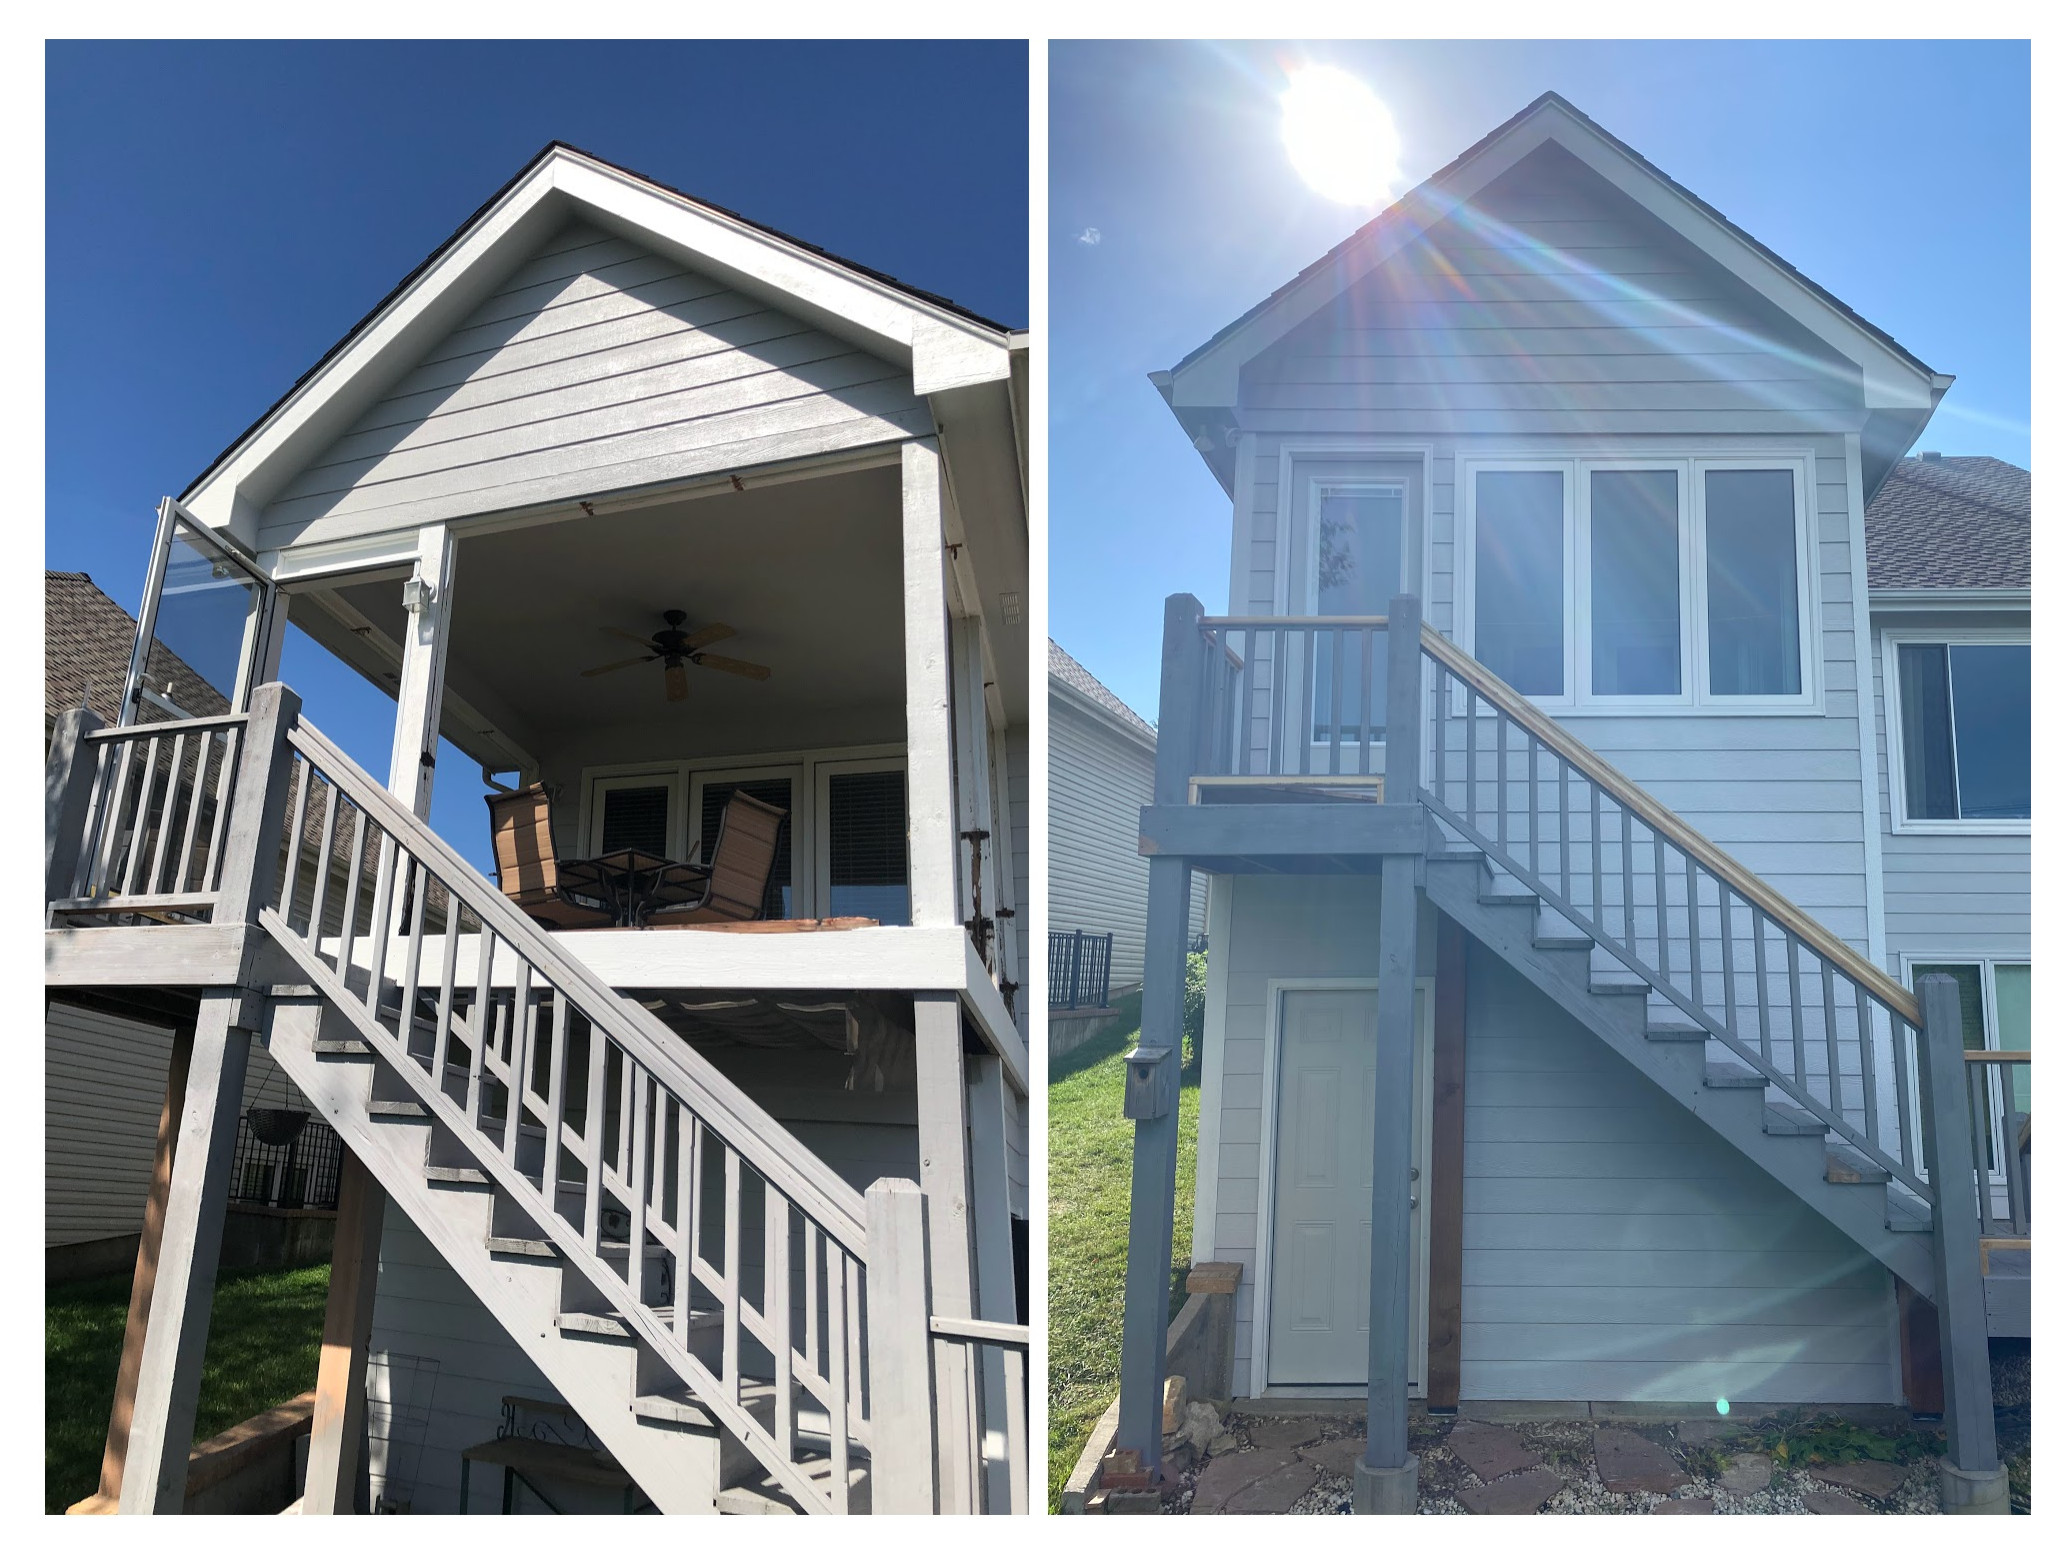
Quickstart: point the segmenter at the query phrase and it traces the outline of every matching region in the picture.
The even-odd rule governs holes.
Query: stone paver
[[[1190,1512],[1194,1514],[1220,1513],[1231,1499],[1261,1479],[1301,1464],[1292,1449],[1257,1450],[1212,1458],[1198,1476]],[[1303,1467],[1313,1483],[1313,1467]]]
[[[1691,1445],[1704,1444],[1741,1430],[1745,1425],[1726,1418],[1711,1418],[1684,1421],[1676,1425],[1676,1435],[1679,1442]]]
[[[1350,1479],[1353,1475],[1353,1468],[1362,1458],[1365,1448],[1365,1440],[1358,1438],[1338,1438],[1302,1448],[1297,1452],[1303,1460],[1313,1464],[1332,1477]]]
[[[1598,1429],[1593,1437],[1598,1476],[1607,1490],[1614,1493],[1651,1492],[1668,1494],[1691,1481],[1665,1449],[1627,1429]]]
[[[1230,1515],[1249,1514],[1282,1515],[1290,1513],[1294,1505],[1313,1488],[1318,1476],[1318,1467],[1297,1461],[1260,1479],[1235,1493],[1222,1507],[1221,1513]]]
[[[1455,1496],[1469,1512],[1477,1515],[1534,1513],[1563,1486],[1556,1472],[1541,1466],[1476,1488],[1459,1490]]]
[[[1767,1455],[1748,1453],[1735,1454],[1718,1479],[1725,1491],[1742,1494],[1760,1492],[1769,1486],[1774,1470],[1772,1461]]]
[[[1806,1491],[1803,1497],[1804,1506],[1809,1513],[1816,1515],[1864,1515],[1872,1513],[1866,1506],[1848,1495],[1835,1489],[1816,1487]]]
[[[1315,1440],[1321,1435],[1324,1425],[1321,1419],[1309,1418],[1252,1418],[1246,1420],[1251,1441],[1258,1449],[1286,1449]]]
[[[1668,1499],[1655,1506],[1649,1513],[1656,1515],[1715,1515],[1715,1504],[1713,1498],[1705,1498]]]
[[[1864,1460],[1843,1465],[1807,1467],[1809,1475],[1818,1480],[1852,1492],[1886,1499],[1893,1495],[1906,1479],[1906,1472],[1902,1467],[1886,1462]]]
[[[1541,1456],[1523,1445],[1514,1433],[1502,1427],[1470,1421],[1456,1423],[1445,1442],[1446,1448],[1485,1482],[1493,1482],[1513,1472],[1541,1464]]]

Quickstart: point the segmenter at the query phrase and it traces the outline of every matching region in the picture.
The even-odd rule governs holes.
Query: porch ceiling
[[[447,685],[538,759],[578,749],[586,763],[626,762],[900,740],[904,734],[899,472],[888,466],[499,532],[462,541],[456,559]],[[688,613],[688,629],[721,620],[738,631],[712,651],[771,667],[765,682],[691,666],[687,700],[668,704],[659,661],[585,679],[582,670],[639,654],[639,647],[605,629],[651,635],[672,607]],[[400,640],[405,624],[400,585],[391,579],[341,589],[338,596],[390,640]],[[466,750],[474,743],[448,719],[446,733]]]

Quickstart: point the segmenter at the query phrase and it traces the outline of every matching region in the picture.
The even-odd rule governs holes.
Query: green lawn
[[[1051,1064],[1049,1092],[1049,1500],[1053,1510],[1084,1442],[1118,1387],[1119,1350],[1134,1123],[1121,1116],[1123,1069],[1120,1057],[1134,1043],[1140,1023],[1140,995],[1121,1000],[1121,1014],[1108,1031]],[[1174,1247],[1174,1295],[1190,1258],[1198,1098],[1197,1061],[1182,1074]]]
[[[329,1269],[328,1264],[280,1272],[226,1272],[217,1283],[194,1438],[198,1442],[315,1387]],[[121,1275],[55,1285],[46,1289],[46,1513],[55,1514],[96,1491],[130,1295],[130,1277]]]

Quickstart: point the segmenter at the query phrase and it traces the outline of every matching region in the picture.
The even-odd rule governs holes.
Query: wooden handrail
[[[82,740],[89,743],[103,743],[127,740],[141,740],[185,733],[242,727],[249,719],[245,713],[206,716],[144,724],[120,726],[104,726],[85,735]]]
[[[1204,617],[1198,620],[1202,629],[1279,627],[1296,628],[1323,627],[1352,627],[1385,628],[1388,620],[1385,616],[1244,616],[1240,617]]]
[[[2031,1064],[2031,1051],[1975,1050],[1965,1050],[1963,1059],[1970,1064]]]
[[[1803,945],[1808,946],[1916,1030],[1924,1027],[1915,996],[1699,833],[1505,683],[1426,623],[1421,636],[1425,652],[1644,822],[1650,829],[1676,846]]]

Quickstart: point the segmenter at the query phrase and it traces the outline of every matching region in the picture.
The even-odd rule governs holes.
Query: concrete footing
[[[2008,1475],[2002,1464],[1984,1472],[1967,1471],[1943,1459],[1940,1464],[1940,1488],[1943,1514],[2010,1515]]]
[[[1353,1467],[1354,1494],[1353,1513],[1363,1515],[1413,1515],[1418,1511],[1418,1457],[1409,1456],[1401,1467],[1379,1469],[1360,1462]]]

